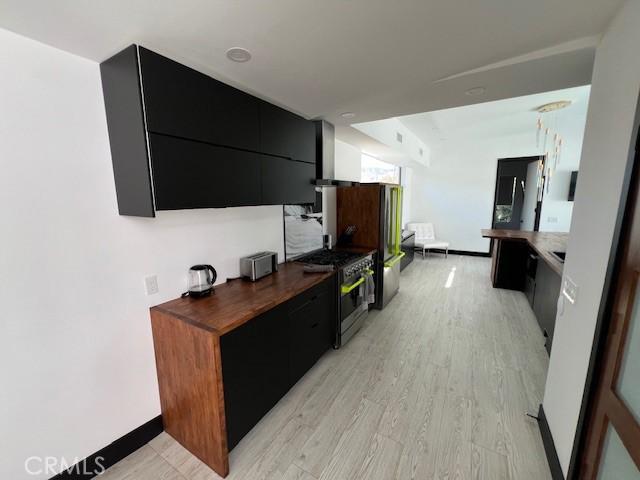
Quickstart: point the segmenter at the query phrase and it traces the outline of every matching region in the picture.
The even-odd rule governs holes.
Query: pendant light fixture
[[[546,160],[546,165],[538,169],[539,175],[544,178],[539,178],[538,185],[542,187],[539,191],[541,193],[544,187],[549,194],[551,180],[561,160],[561,155],[563,143],[563,139],[558,130],[558,119],[555,112],[570,106],[572,102],[567,100],[563,100],[545,104],[533,109],[539,114],[536,124],[536,147]],[[550,138],[553,144],[548,145]]]

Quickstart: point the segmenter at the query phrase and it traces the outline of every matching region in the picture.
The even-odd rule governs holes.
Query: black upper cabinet
[[[264,204],[305,204],[314,203],[315,199],[315,189],[312,185],[312,181],[315,177],[315,166],[312,164],[284,159],[285,158],[269,157],[262,163],[262,199]]]
[[[119,210],[120,214],[153,217],[157,210],[293,203],[311,203],[315,201],[314,188],[310,181],[315,178],[315,124],[162,56],[140,47],[133,45],[100,64]]]
[[[316,163],[316,132],[314,123],[288,111],[266,102],[260,101],[260,151],[266,153],[304,162]]]
[[[100,66],[113,167],[119,212],[122,215],[153,217],[155,213],[151,184],[151,174],[149,165],[146,139],[145,120],[141,98],[136,45],[132,45],[104,62]]]
[[[259,122],[258,99],[199,72],[146,49],[140,47],[140,63],[148,131],[208,142],[214,144],[250,150],[259,152]]]
[[[165,210],[257,205],[261,204],[261,163],[267,161],[265,155],[155,134],[150,134],[149,138],[152,152],[152,166],[157,210]]]

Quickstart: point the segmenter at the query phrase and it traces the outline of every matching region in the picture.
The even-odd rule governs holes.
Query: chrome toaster
[[[255,281],[278,270],[278,256],[276,252],[265,251],[248,256],[240,259],[240,275],[252,281]]]

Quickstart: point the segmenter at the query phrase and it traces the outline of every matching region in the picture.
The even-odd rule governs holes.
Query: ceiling
[[[349,124],[589,84],[597,40],[623,0],[563,0],[561,7],[556,0],[517,1],[501,0],[466,1],[460,0],[181,0],[0,0],[0,27],[96,61],[102,61],[131,43],[138,43],[310,118],[324,118],[336,124],[338,136],[354,143],[370,141],[354,130]],[[248,63],[234,63],[225,58],[226,49],[235,46],[246,47],[254,56]],[[478,96],[465,95],[466,89],[483,85],[487,92]],[[358,115],[347,121],[339,115],[348,110]]]
[[[586,118],[590,91],[590,86],[579,87],[472,105],[401,117],[400,121],[432,149],[447,145],[449,142],[482,140],[521,134],[533,134],[536,130],[536,123],[540,115],[535,109],[540,106],[557,101],[566,100],[571,101],[571,105],[564,109],[544,114],[543,121],[551,127],[575,127],[582,132]]]

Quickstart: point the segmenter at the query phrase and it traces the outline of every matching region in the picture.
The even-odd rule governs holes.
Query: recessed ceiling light
[[[352,118],[353,118],[357,115],[353,112],[345,112],[340,114],[341,116],[342,117],[347,119]]]
[[[234,47],[227,50],[226,54],[229,59],[235,62],[243,63],[249,61],[251,58],[251,53],[247,49],[239,47]]]
[[[486,89],[485,87],[475,87],[465,91],[465,95],[472,96],[476,96],[481,95],[485,93]]]

